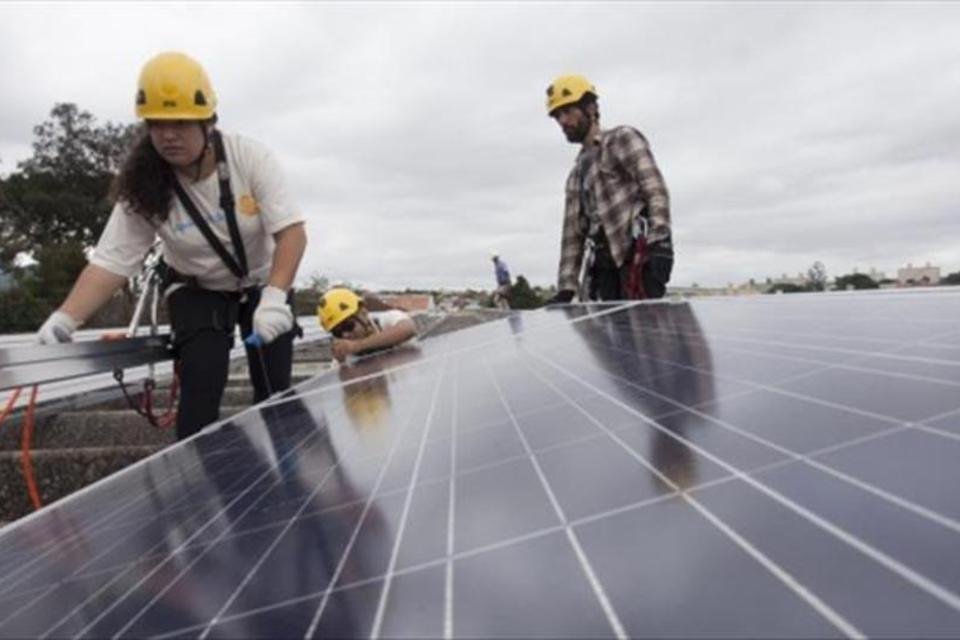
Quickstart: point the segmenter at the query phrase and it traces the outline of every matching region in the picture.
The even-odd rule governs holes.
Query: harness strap
[[[218,173],[220,197],[220,205],[225,214],[232,242],[237,254],[235,259],[213,232],[210,226],[178,180],[174,180],[173,187],[182,205],[207,241],[220,257],[224,263],[239,280],[243,280],[248,274],[248,269],[244,246],[237,223],[234,202],[222,138],[219,131],[214,130],[212,137]]]

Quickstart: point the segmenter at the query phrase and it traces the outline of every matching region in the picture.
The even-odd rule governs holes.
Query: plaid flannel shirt
[[[594,193],[599,218],[607,237],[611,253],[617,265],[621,267],[632,240],[632,222],[638,214],[648,221],[648,240],[652,248],[658,243],[670,242],[670,216],[668,191],[645,138],[638,130],[627,126],[622,126],[600,132],[592,142],[596,146],[597,156],[589,165],[583,184]],[[577,290],[586,233],[581,221],[580,175],[581,155],[588,151],[582,148],[566,181],[565,207],[558,278],[558,289]]]

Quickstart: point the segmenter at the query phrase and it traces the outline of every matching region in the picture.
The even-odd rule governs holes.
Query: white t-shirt
[[[202,287],[214,290],[237,290],[241,284],[200,232],[177,197],[173,194],[171,211],[167,221],[157,226],[119,202],[114,208],[89,262],[116,274],[129,278],[138,272],[143,258],[158,236],[163,240],[163,256],[168,265],[183,275],[196,276]],[[288,226],[305,221],[303,215],[292,203],[282,169],[273,154],[262,143],[234,134],[222,134],[230,175],[230,182],[235,201],[235,212],[247,259],[249,273],[242,286],[267,283],[275,245],[273,234]],[[219,206],[220,195],[218,178],[216,171],[197,183],[181,179],[181,185],[209,224],[215,235],[229,252],[236,257],[225,214]]]
[[[371,318],[381,331],[388,329],[406,320],[413,320],[405,311],[394,309],[384,311],[371,313]]]

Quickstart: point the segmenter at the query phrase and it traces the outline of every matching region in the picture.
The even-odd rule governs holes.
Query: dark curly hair
[[[111,189],[111,196],[114,202],[123,202],[131,211],[144,217],[153,222],[165,222],[168,217],[175,177],[172,169],[156,150],[151,142],[147,125],[142,125],[137,133],[120,170],[113,182]]]
[[[144,122],[135,136],[119,172],[113,181],[110,194],[114,202],[123,202],[132,212],[142,216],[154,224],[165,222],[169,216],[174,183],[176,179],[173,168],[159,155],[150,138],[148,126]],[[206,132],[207,125],[216,124],[216,116],[208,120],[198,122]]]

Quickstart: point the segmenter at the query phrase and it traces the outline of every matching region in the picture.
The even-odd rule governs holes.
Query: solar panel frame
[[[918,294],[828,295],[583,307],[534,312],[375,357],[299,385],[290,393],[239,414],[89,490],[0,531],[0,635],[147,635],[151,636],[324,635],[597,635],[927,635],[960,633],[960,568],[953,558],[960,518],[955,490],[958,430],[956,291]],[[365,401],[386,397],[390,420],[366,431],[355,412]],[[827,375],[840,380],[871,380],[879,395],[855,395]],[[95,499],[108,503],[83,522],[70,524]],[[41,610],[45,629],[25,623]],[[153,502],[155,520],[143,521],[147,501]],[[309,541],[329,541],[326,556]],[[302,590],[280,598],[299,579]],[[79,598],[62,605],[71,586]]]

